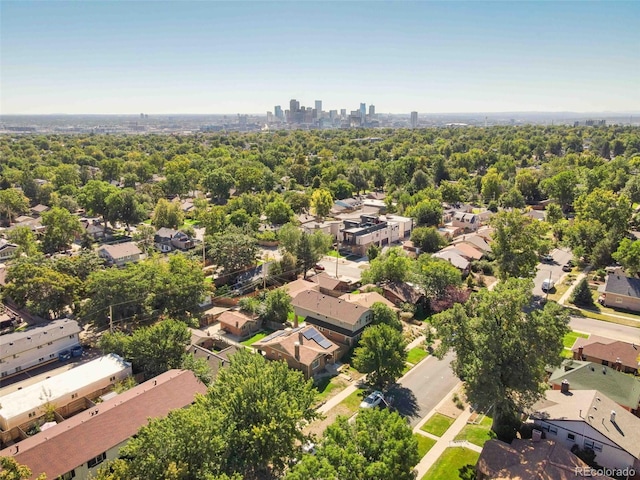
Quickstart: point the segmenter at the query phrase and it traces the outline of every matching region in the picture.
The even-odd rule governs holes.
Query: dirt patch
[[[333,423],[334,423],[339,415],[351,417],[353,413],[350,409],[343,405],[339,404],[328,412],[323,419],[315,421],[303,429],[303,434],[312,434],[318,437],[321,437],[326,428]]]
[[[464,410],[459,409],[453,399],[456,393],[466,409],[467,406],[466,399],[461,388],[456,390],[455,394],[450,397],[445,403],[438,407],[437,412],[449,417],[453,418],[457,418]]]

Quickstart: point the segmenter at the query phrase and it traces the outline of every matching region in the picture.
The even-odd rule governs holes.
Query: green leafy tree
[[[442,222],[443,208],[440,201],[433,199],[428,199],[420,202],[407,210],[406,214],[416,219],[417,226],[437,226]]]
[[[265,214],[267,218],[270,223],[278,225],[282,225],[288,222],[293,218],[294,214],[292,209],[290,205],[284,201],[279,199],[269,203],[265,207]]]
[[[127,188],[122,190],[118,190],[108,196],[106,200],[107,212],[107,216],[112,223],[117,221],[125,224],[129,232],[130,225],[139,223],[147,218],[147,209],[133,189]]]
[[[354,185],[350,183],[350,182],[343,178],[339,178],[329,184],[329,189],[334,197],[337,199],[343,199],[348,198],[352,196],[355,189]]]
[[[374,385],[384,387],[393,382],[402,375],[407,357],[406,343],[401,332],[395,328],[386,324],[378,324],[367,328],[363,333],[358,346],[354,351],[353,364],[358,371],[368,374],[368,381]]]
[[[388,307],[385,303],[380,302],[376,302],[372,304],[371,309],[373,316],[372,324],[376,325],[379,324],[384,324],[390,326],[399,331],[402,331],[402,324],[398,318],[398,314],[392,308]]]
[[[500,203],[503,208],[512,208],[521,209],[525,207],[526,205],[525,199],[521,192],[517,188],[513,187],[502,195],[500,198]]]
[[[225,471],[239,473],[246,479],[270,478],[282,474],[287,460],[291,455],[297,442],[304,443],[309,439],[301,430],[301,426],[315,419],[317,414],[313,408],[316,392],[311,381],[305,381],[301,372],[289,369],[285,362],[265,360],[261,355],[255,355],[245,350],[239,352],[232,357],[230,367],[220,371],[206,398],[209,407],[220,411],[225,418],[227,445],[227,451],[234,454],[228,456]]]
[[[443,297],[447,291],[447,287],[457,287],[461,286],[462,282],[461,272],[455,267],[445,260],[431,257],[427,255],[421,255],[418,260],[415,266],[415,275],[417,283],[423,288],[428,298],[432,301]]]
[[[628,238],[624,238],[621,242],[616,252],[611,256],[623,266],[628,273],[635,275],[640,271],[640,240],[633,241]]]
[[[564,215],[560,206],[556,203],[552,203],[547,206],[546,211],[546,220],[550,225],[555,225],[559,222],[564,219]]]
[[[539,184],[543,192],[545,192],[548,197],[558,201],[565,211],[573,203],[577,190],[578,180],[574,171],[570,170],[565,170],[552,177],[544,180]]]
[[[0,457],[0,480],[26,480],[34,478],[31,469],[26,466],[20,464],[12,457]],[[46,476],[43,472],[34,480],[46,480]]]
[[[311,207],[313,214],[321,218],[326,217],[329,213],[333,205],[333,197],[330,191],[323,189],[317,189],[312,192],[311,198]]]
[[[592,295],[585,277],[576,285],[569,301],[572,303],[580,306],[593,307],[594,303]]]
[[[27,211],[29,207],[29,200],[18,188],[7,188],[0,191],[0,211],[10,224],[16,215],[19,215]]]
[[[374,260],[380,255],[381,251],[380,247],[376,244],[372,243],[367,249],[366,253],[369,260],[370,261]]]
[[[73,242],[74,238],[82,232],[82,227],[77,216],[71,214],[68,210],[58,207],[54,207],[50,210],[42,214],[42,223],[46,228],[44,236],[42,241],[43,249],[46,253],[53,253],[67,248]]]
[[[435,353],[441,357],[452,348],[456,353],[456,358],[452,364],[453,371],[464,381],[469,401],[483,408],[493,407],[493,430],[501,440],[509,442],[513,439],[520,424],[520,412],[529,407],[543,396],[545,388],[546,366],[558,364],[563,347],[562,339],[568,331],[568,316],[558,304],[549,301],[542,310],[530,310],[533,284],[531,280],[511,278],[498,284],[493,291],[483,290],[470,299],[466,306],[457,303],[450,309],[432,317],[432,324],[436,329],[441,342]]]
[[[207,172],[202,180],[202,184],[205,190],[211,193],[218,203],[222,203],[228,199],[230,195],[230,189],[235,186],[235,182],[233,178],[225,169],[219,168]]]
[[[482,178],[481,183],[481,193],[486,203],[492,200],[498,200],[502,190],[502,177],[495,168],[490,168],[487,172]]]
[[[397,247],[390,249],[382,255],[376,258],[370,262],[370,268],[364,271],[362,275],[362,279],[363,283],[377,283],[386,281],[397,282],[403,282],[409,279],[412,269],[413,262],[402,249]]]
[[[576,200],[575,205],[578,220],[582,220],[591,222],[596,221],[600,222],[614,239],[620,240],[628,228],[628,224],[631,218],[632,210],[631,201],[623,194],[619,195],[609,190],[597,188],[590,193],[582,195]]]
[[[287,320],[289,312],[292,312],[291,298],[287,292],[281,289],[276,289],[267,293],[264,303],[264,309],[263,318],[268,321],[283,323]]]
[[[239,230],[227,230],[226,232],[217,234],[206,238],[206,242],[209,249],[207,255],[214,263],[222,268],[225,274],[236,272],[255,264],[257,257],[258,249],[256,240],[252,237],[240,232]]]
[[[167,227],[168,228],[178,229],[184,222],[184,215],[178,202],[170,202],[162,197],[158,201],[151,217],[152,224],[157,228]]]
[[[29,226],[16,226],[7,233],[7,238],[9,242],[13,243],[19,247],[15,255],[17,257],[23,254],[27,256],[33,256],[37,254],[39,250],[39,246],[34,233]]]
[[[359,413],[354,422],[350,423],[346,417],[340,417],[328,427],[323,436],[322,442],[315,455],[306,454],[286,475],[285,480],[384,480],[388,479],[409,480],[414,478],[413,468],[419,462],[418,445],[407,422],[396,412],[392,412],[387,409],[369,409]]]
[[[540,195],[539,186],[539,178],[534,171],[527,169],[522,169],[516,174],[515,181],[515,186],[523,196],[529,204],[539,199]]]
[[[492,251],[495,257],[498,268],[498,276],[502,279],[513,277],[530,277],[535,270],[540,252],[547,252],[549,248],[548,242],[545,238],[545,226],[543,222],[534,221],[517,211],[508,212],[504,211],[493,216],[490,223],[494,228],[493,240],[491,243]]]
[[[107,218],[109,211],[107,204],[107,198],[114,193],[118,192],[118,188],[104,181],[95,180],[91,180],[79,191],[79,202],[86,210],[91,215],[99,215],[103,217],[104,230],[106,231],[107,225]]]
[[[431,253],[437,252],[447,244],[446,240],[438,231],[435,227],[416,227],[411,233],[411,240],[415,247],[419,248],[422,252]]]

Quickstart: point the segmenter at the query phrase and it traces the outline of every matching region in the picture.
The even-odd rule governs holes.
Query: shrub
[[[577,305],[586,306],[593,306],[594,304],[592,295],[585,277],[577,284],[570,298],[570,302]]]

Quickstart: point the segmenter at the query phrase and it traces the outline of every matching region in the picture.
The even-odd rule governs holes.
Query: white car
[[[374,391],[368,395],[360,404],[360,408],[372,408],[380,405],[384,400],[384,396],[382,392],[378,391]]]
[[[553,280],[547,279],[546,279],[542,282],[541,289],[544,291],[550,291],[554,288],[554,284]]]

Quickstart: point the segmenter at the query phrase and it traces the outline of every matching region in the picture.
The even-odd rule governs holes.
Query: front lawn
[[[335,250],[331,250],[325,255],[330,256],[336,258],[345,258],[345,257]]]
[[[441,437],[455,421],[455,418],[448,417],[439,413],[435,413],[420,429],[435,436]]]
[[[466,478],[476,478],[468,476],[470,471],[474,471],[480,454],[467,448],[451,447],[445,450],[435,463],[422,478],[422,480],[456,480]]]
[[[363,399],[365,391],[360,389],[358,389],[345,398],[339,405],[342,405],[348,409],[352,414],[358,412],[359,406]]]
[[[345,388],[345,381],[339,377],[323,377],[316,383],[315,387],[319,392],[316,398],[318,402],[323,402],[337,389]]]
[[[478,446],[483,447],[485,442],[490,439],[495,438],[495,434],[491,431],[492,419],[489,417],[485,416],[479,424],[467,424],[455,438],[455,440],[465,440]]]
[[[435,444],[436,440],[417,433],[412,434],[416,439],[418,443],[418,448],[419,458],[422,459],[426,454]]]
[[[573,346],[577,338],[588,338],[589,334],[582,333],[571,331],[565,335],[563,339],[563,342],[564,348],[568,349],[572,349]]]
[[[272,332],[260,331],[248,339],[241,342],[242,345],[249,346],[253,345],[253,344],[269,335]]]
[[[423,359],[428,356],[428,352],[427,352],[421,347],[415,347],[408,351],[407,359],[407,363],[408,362],[414,365],[418,363]]]

